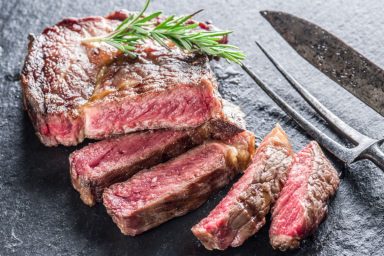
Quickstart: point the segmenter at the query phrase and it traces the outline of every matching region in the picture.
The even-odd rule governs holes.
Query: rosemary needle
[[[164,20],[156,25],[157,18],[163,13],[159,11],[143,16],[149,5],[150,0],[146,0],[143,10],[138,14],[131,15],[127,18],[111,33],[103,37],[93,37],[84,39],[83,42],[104,42],[131,56],[136,57],[135,50],[137,45],[144,42],[146,39],[150,39],[167,48],[168,48],[167,41],[172,41],[178,47],[189,52],[197,52],[214,57],[220,57],[232,62],[239,64],[245,59],[245,54],[235,46],[227,44],[220,43],[223,37],[227,36],[232,31],[207,31],[196,29],[198,24],[188,22],[193,16],[202,11],[202,9],[190,15],[182,16],[181,17],[169,16]]]

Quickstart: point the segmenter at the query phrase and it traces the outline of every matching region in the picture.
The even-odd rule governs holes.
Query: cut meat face
[[[166,130],[162,129],[143,132],[138,132],[90,144],[72,153],[69,158],[70,164],[70,173],[73,186],[80,194],[80,196],[84,203],[90,206],[94,205],[97,201],[101,202],[101,196],[103,189],[116,182],[125,181],[139,170],[148,168],[177,156],[198,145],[211,138],[217,138],[228,141],[239,140],[244,137],[242,133],[235,136],[241,129],[242,118],[241,116],[234,120],[230,117],[218,120],[213,120],[199,127],[186,130]],[[235,107],[231,108],[236,112]]]
[[[245,126],[242,112],[237,107],[223,99],[225,116],[213,119],[199,127],[186,130],[165,130],[163,129],[144,132],[139,132],[90,144],[83,148],[72,153],[69,158],[70,164],[70,173],[73,186],[80,194],[80,196],[84,203],[90,206],[94,205],[96,201],[101,201],[101,194],[104,188],[116,182],[120,182],[125,180],[141,169],[148,168],[183,153],[194,146],[201,144],[208,139],[218,139],[230,141],[243,137],[241,132]]]
[[[103,202],[108,212],[123,234],[134,236],[163,223],[175,217],[183,215],[197,208],[205,202],[212,193],[225,185],[241,170],[241,166],[246,166],[252,154],[249,149],[254,147],[254,138],[252,134],[245,132],[238,135],[235,143],[231,145],[221,142],[208,142],[191,150],[184,154],[169,161],[146,170],[142,170],[125,182],[115,184],[106,189],[103,194]],[[241,145],[244,141],[248,145]]]
[[[230,246],[235,247],[240,246],[248,238],[259,230],[265,223],[265,217],[268,213],[272,204],[274,203],[285,181],[291,163],[293,158],[293,154],[291,146],[286,135],[279,125],[270,132],[270,133],[263,141],[254,155],[251,163],[242,176],[233,186],[226,196],[209,215],[192,228],[192,232],[203,244],[208,250],[217,249],[224,250]]]
[[[339,185],[339,178],[337,172],[325,156],[317,143],[313,141],[296,155],[294,163],[290,172],[286,183],[272,211],[272,223],[270,229],[270,241],[272,246],[281,250],[292,249],[299,247],[301,240],[317,229],[318,226],[325,217],[327,210],[327,202],[336,192]]]
[[[80,194],[80,196],[84,203],[90,206],[94,205],[96,201],[100,201],[102,193],[104,188],[116,182],[124,181],[140,170],[151,167],[159,163],[163,162],[184,152],[194,146],[202,143],[209,135],[207,130],[203,127],[199,129],[184,130],[180,131],[172,130],[161,130],[133,133],[117,138],[102,141],[91,144],[71,154],[70,159],[70,171],[72,183],[74,187]]]
[[[107,104],[103,101],[100,103],[95,103],[90,106],[85,107],[84,111],[85,115],[85,135],[89,138],[102,138],[107,134],[118,134],[127,133],[133,131],[147,129],[168,128],[183,129],[181,128],[195,127],[207,121],[211,116],[210,111],[216,108],[220,111],[220,102],[215,102],[215,97],[213,93],[213,87],[207,83],[207,85],[200,88],[180,87],[172,91],[164,91],[153,94],[148,94],[139,98],[135,95],[133,99],[127,99],[128,97],[121,101],[113,101]],[[217,106],[210,106],[211,102]],[[173,127],[172,122],[176,122]]]
[[[217,91],[217,84],[214,78],[206,56],[186,53],[173,46],[170,51],[149,41],[138,47],[136,51],[138,58],[133,59],[123,54],[105,43],[81,43],[84,38],[109,34],[124,19],[130,15],[127,11],[113,12],[106,17],[89,17],[78,19],[65,19],[54,26],[46,28],[40,36],[31,36],[28,53],[22,72],[22,83],[24,104],[34,125],[37,134],[44,144],[50,146],[61,144],[66,145],[76,145],[85,138],[101,139],[113,135],[149,129],[171,128],[175,129],[196,128],[211,119],[223,117],[223,103]]]

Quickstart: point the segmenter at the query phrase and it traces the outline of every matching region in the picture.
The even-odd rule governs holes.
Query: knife
[[[284,39],[306,60],[330,78],[383,116],[384,116],[384,70],[379,67],[346,44],[341,40],[327,31],[316,25],[310,22],[287,13],[271,11],[262,11],[261,14]]]

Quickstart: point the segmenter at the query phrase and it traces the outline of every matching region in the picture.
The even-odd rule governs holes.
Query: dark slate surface
[[[346,169],[338,194],[330,205],[329,216],[316,233],[302,245],[301,249],[288,253],[273,251],[269,244],[267,235],[268,227],[264,227],[255,237],[248,240],[242,247],[221,252],[208,252],[198,242],[189,230],[191,226],[207,214],[224,195],[225,190],[214,196],[202,207],[189,215],[173,220],[143,235],[133,238],[122,236],[101,206],[90,208],[82,204],[76,192],[72,189],[69,181],[67,156],[74,148],[48,148],[39,143],[21,105],[21,93],[18,77],[26,51],[27,33],[38,33],[46,26],[56,23],[63,17],[71,16],[102,15],[119,8],[138,10],[143,1],[69,1],[0,1],[0,116],[1,142],[0,159],[0,255],[220,255],[384,255],[384,173],[367,161],[357,163]],[[162,9],[169,13],[183,14],[204,8],[202,19],[209,19],[222,28],[232,29],[237,31],[231,40],[249,54],[247,62],[266,81],[272,85],[309,118],[325,129],[323,122],[317,118],[287,85],[254,46],[253,40],[260,40],[276,57],[326,105],[349,123],[365,133],[378,138],[384,138],[384,119],[317,71],[297,55],[273,30],[258,12],[265,9],[285,11],[313,21],[342,38],[380,66],[384,68],[383,31],[384,18],[382,1],[307,1],[226,1],[153,1],[151,10]],[[239,104],[246,113],[249,128],[260,137],[264,136],[276,122],[280,122],[290,136],[297,151],[310,139],[283,113],[235,66],[223,62],[216,65],[215,69],[222,86],[221,91],[225,97]]]

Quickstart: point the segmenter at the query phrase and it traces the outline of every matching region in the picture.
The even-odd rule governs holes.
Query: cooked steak
[[[293,154],[291,146],[286,135],[279,125],[270,132],[270,133],[263,141],[253,157],[251,164],[245,171],[243,176],[236,182],[226,196],[209,215],[192,228],[192,232],[203,244],[208,250],[217,249],[224,250],[230,246],[235,247],[239,246],[248,238],[259,230],[265,223],[265,218],[269,211],[271,206],[275,201],[286,179],[287,173],[293,158]]]
[[[254,138],[252,134],[246,132],[237,135],[233,145],[220,142],[208,142],[191,150],[184,154],[164,163],[149,169],[138,172],[126,182],[115,184],[103,191],[103,202],[108,212],[123,234],[134,236],[163,223],[175,217],[183,215],[203,204],[212,193],[227,184],[240,170],[241,166],[245,166],[250,158],[249,147],[253,150]],[[241,143],[247,141],[246,146]]]
[[[325,156],[317,143],[313,141],[296,155],[294,162],[285,185],[272,211],[272,223],[270,229],[270,241],[273,247],[282,250],[298,248],[300,241],[315,230],[324,218],[327,211],[327,203],[331,196],[335,194],[339,184],[339,178],[337,172]]]
[[[133,59],[123,54],[105,43],[82,43],[82,38],[106,35],[130,14],[124,10],[104,17],[68,18],[51,27],[46,28],[40,36],[30,36],[29,51],[22,72],[22,81],[24,104],[34,125],[37,134],[43,143],[49,146],[61,144],[74,146],[85,138],[102,139],[114,134],[121,134],[140,130],[166,128],[181,129],[199,126],[210,119],[223,117],[222,102],[217,92],[217,86],[206,56],[186,53],[170,45],[170,51],[149,41],[137,48],[138,58]],[[210,27],[204,24],[203,28]]]
[[[194,145],[201,144],[208,135],[203,129],[192,129],[187,131],[165,130],[160,130],[134,133],[113,139],[105,140],[91,144],[71,154],[70,159],[71,171],[70,169],[72,183],[75,189],[80,192],[80,196],[84,203],[90,206],[94,205],[96,201],[100,201],[103,189],[117,182],[125,181],[139,170],[151,167],[161,162],[163,162],[186,151]]]
[[[197,128],[193,128],[186,130],[155,130],[143,132],[138,132],[90,144],[83,148],[72,153],[69,158],[70,164],[70,171],[73,187],[80,192],[80,196],[84,203],[90,206],[94,205],[97,201],[101,201],[101,196],[103,189],[117,182],[125,181],[139,170],[151,167],[183,153],[194,146],[201,144],[206,140],[210,138],[216,138],[233,140],[234,134],[238,133],[243,121],[242,117],[236,108],[230,105],[227,107],[232,110],[227,119],[213,120]],[[239,129],[232,129],[237,126]]]

